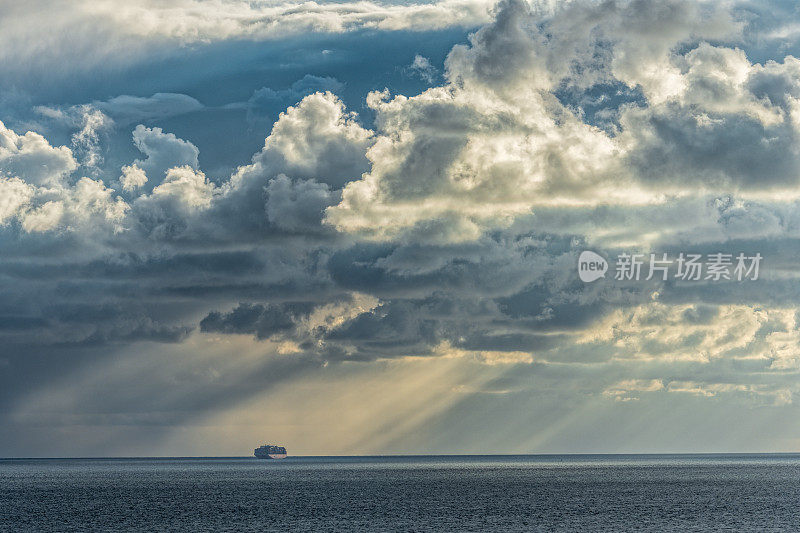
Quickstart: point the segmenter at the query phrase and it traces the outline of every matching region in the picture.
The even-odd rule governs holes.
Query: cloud
[[[742,51],[703,44],[681,57],[686,73],[680,75],[681,88],[675,90],[674,95],[663,103],[625,111],[621,116],[623,142],[628,144],[628,158],[641,180],[655,186],[677,189],[690,186],[742,191],[780,189],[797,192],[798,153],[794,146],[797,138],[796,98],[800,80],[796,58],[788,57],[781,63],[771,62],[764,66],[750,63]],[[774,89],[768,88],[770,83],[777,83]]]
[[[183,93],[87,98],[88,104],[39,108],[43,125],[68,124],[69,132],[42,127],[43,134],[0,126],[0,317],[0,359],[37,377],[46,354],[78,354],[75,364],[62,357],[52,373],[82,366],[96,371],[105,357],[120,383],[139,349],[154,354],[167,343],[175,353],[202,345],[217,354],[247,341],[248,357],[240,371],[211,358],[187,367],[212,383],[220,374],[227,385],[206,396],[189,385],[181,389],[202,411],[227,394],[241,402],[260,390],[250,371],[274,384],[268,370],[321,368],[345,374],[362,361],[365,374],[393,365],[435,360],[474,377],[447,382],[448,395],[461,382],[454,414],[468,412],[474,391],[504,391],[488,400],[516,402],[543,398],[573,406],[586,402],[640,404],[723,401],[775,407],[791,405],[798,363],[798,227],[797,140],[800,63],[790,56],[759,62],[741,45],[746,25],[733,5],[671,1],[527,3],[501,1],[488,23],[450,51],[442,78],[420,54],[411,69],[437,85],[416,94],[393,94],[371,79],[361,115],[334,93],[353,86],[348,68],[322,68],[281,89],[262,88],[265,78],[231,75],[231,100],[239,101],[236,128],[213,123],[210,132],[184,129],[209,108]],[[261,39],[317,21],[320,32],[449,24],[474,4],[278,6],[250,5],[182,2],[167,8],[136,3],[111,15],[103,3],[86,9],[111,25],[142,15],[128,32],[150,42]],[[609,278],[587,286],[576,277],[576,258],[586,249],[604,253],[759,252],[766,258],[760,281],[685,284],[674,280],[621,284]],[[254,154],[229,173],[201,162],[199,145],[167,131],[197,131],[223,146],[248,126],[242,108],[264,119],[273,107],[282,109]],[[126,131],[138,123],[125,147],[103,139],[112,123]],[[399,20],[400,15],[435,12],[439,21]],[[170,90],[193,92],[177,79]],[[306,69],[286,75],[285,84],[302,76]],[[0,375],[1,386],[24,379]],[[181,380],[181,368],[172,368],[170,379]],[[166,13],[185,16],[179,25]],[[77,393],[87,410],[93,402]]]
[[[92,3],[87,10],[89,16],[111,21],[126,33],[143,37],[165,37],[186,43],[212,39],[250,38],[259,39],[282,37],[303,31],[336,32],[354,31],[368,28],[394,31],[404,29],[424,30],[457,25],[470,26],[485,20],[488,4],[484,2],[456,0],[432,4],[380,4],[367,2],[355,3],[344,2],[319,4],[314,2],[295,4],[262,5],[245,2],[201,2],[185,0],[166,8],[148,1],[134,2],[122,11],[112,2]]]
[[[4,223],[9,219],[17,215],[20,211],[22,207],[28,204],[33,194],[33,188],[21,179],[17,178],[0,178],[0,223]]]
[[[155,121],[200,110],[205,108],[199,101],[185,94],[167,93],[156,93],[149,97],[143,97],[127,95],[120,95],[105,101],[99,101],[92,104],[96,108],[112,118],[119,126],[141,121]]]
[[[415,55],[413,62],[405,69],[410,75],[418,77],[431,85],[439,74],[436,68],[431,64],[429,59],[420,55]]]
[[[376,114],[376,142],[368,152],[372,170],[345,188],[341,205],[329,208],[326,220],[342,231],[380,235],[394,234],[427,218],[434,219],[459,213],[459,218],[488,229],[538,206],[606,202],[621,205],[653,204],[665,200],[664,194],[685,195],[722,190],[746,195],[780,189],[784,194],[797,195],[794,104],[797,79],[794,57],[762,66],[749,61],[741,50],[708,44],[704,39],[736,38],[742,28],[723,7],[672,2],[668,9],[651,2],[595,4],[575,3],[545,18],[522,2],[501,2],[494,21],[471,36],[469,45],[456,45],[446,60],[447,84],[412,97],[373,93],[367,101]],[[585,123],[579,109],[564,105],[555,95],[566,87],[593,91],[600,83],[640,88],[646,101],[640,105],[618,105],[618,128],[605,132]],[[767,99],[767,79],[778,79],[779,94]],[[650,28],[648,20],[658,20],[659,29]]]
[[[122,175],[120,178],[120,183],[124,191],[132,191],[143,186],[148,180],[145,172],[135,164],[122,166]]]
[[[214,194],[215,186],[207,181],[203,173],[196,171],[188,165],[169,169],[163,182],[154,188],[148,199],[162,201],[174,201],[174,209],[203,209],[210,206]]]
[[[133,131],[133,141],[136,147],[147,156],[144,160],[135,160],[133,164],[145,172],[151,183],[158,184],[168,169],[174,167],[187,166],[193,169],[197,169],[199,165],[198,160],[199,150],[191,142],[177,138],[173,133],[166,133],[159,127],[148,128],[140,124]]]
[[[783,388],[775,389],[769,386],[732,383],[709,383],[705,382],[676,380],[670,381],[665,385],[664,381],[657,379],[649,380],[639,379],[621,381],[603,391],[603,395],[620,402],[637,401],[642,394],[658,393],[687,394],[708,399],[724,396],[731,396],[743,399],[753,399],[760,405],[769,405],[780,406],[792,404],[794,392],[791,388]]]
[[[617,401],[634,401],[640,399],[633,394],[644,392],[655,392],[664,390],[664,384],[662,380],[656,379],[647,380],[645,379],[632,379],[621,381],[608,388],[603,391],[603,395],[612,398]]]
[[[165,5],[151,0],[136,0],[121,6],[116,0],[84,1],[63,4],[49,0],[36,0],[23,7],[5,6],[0,32],[0,64],[19,70],[25,64],[59,69],[66,60],[75,69],[91,68],[105,63],[130,64],[148,56],[167,55],[170,50],[189,45],[213,42],[251,40],[255,41],[274,40],[311,33],[337,34],[367,30],[390,31],[406,30],[422,31],[455,27],[473,27],[486,21],[491,3],[484,0],[446,0],[442,2],[405,4],[365,2],[306,3],[255,3],[242,0],[182,0]]]
[[[266,339],[278,333],[287,332],[293,329],[295,325],[295,316],[291,311],[291,306],[241,304],[228,313],[224,314],[217,312],[212,312],[200,322],[201,331],[208,332],[247,334],[253,334],[260,339]]]
[[[109,228],[119,228],[116,224],[122,221],[128,206],[100,181],[82,177],[70,186],[67,177],[79,167],[69,147],[52,147],[43,136],[33,132],[20,135],[0,124],[0,173],[7,175],[0,182],[0,187],[4,193],[0,211],[0,221],[6,223],[14,219],[18,220],[24,231],[33,232],[49,231],[61,227],[76,227],[88,222],[110,223]],[[101,127],[102,119],[90,116],[84,128],[78,135],[80,144],[87,148],[89,154],[86,164],[97,163],[94,144],[96,139],[95,128]]]
[[[332,77],[323,77],[307,74],[302,79],[295,81],[288,89],[276,90],[266,87],[256,90],[248,101],[243,104],[232,104],[227,107],[246,107],[248,121],[253,121],[268,119],[271,115],[285,110],[286,106],[297,102],[307,96],[317,92],[329,92],[337,95],[344,88],[344,84]]]
[[[300,353],[313,354],[326,361],[347,359],[354,360],[373,359],[374,355],[365,356],[359,346],[350,343],[348,333],[339,334],[360,318],[370,315],[379,308],[379,301],[373,297],[356,293],[341,296],[330,302],[286,302],[278,304],[258,304],[240,303],[228,313],[210,312],[200,323],[201,331],[208,333],[244,334],[254,335],[258,339],[269,339],[280,344],[280,349],[285,353]]]
[[[39,191],[37,206],[19,214],[23,230],[30,232],[42,232],[60,229],[94,228],[99,230],[120,231],[129,207],[120,197],[114,195],[115,191],[106,187],[102,182],[83,177],[72,187],[51,193],[47,191]]]
[[[327,184],[317,182],[313,180],[299,180],[294,182],[283,174],[279,174],[276,178],[272,179],[266,187],[266,214],[270,223],[279,228],[291,232],[312,233],[328,229],[320,224],[326,208],[338,202],[338,195],[332,192]]]
[[[685,393],[709,398],[724,394],[737,394],[755,397],[761,400],[762,398],[775,405],[786,405],[792,403],[793,393],[790,389],[772,390],[766,387],[731,383],[714,383],[710,384],[691,381],[675,381],[670,383],[667,390],[674,393]]]
[[[233,187],[241,187],[254,180],[270,179],[282,173],[294,178],[315,179],[338,188],[345,183],[359,178],[369,167],[365,154],[367,149],[372,143],[372,132],[364,128],[358,123],[354,114],[345,112],[343,103],[330,92],[321,93],[317,92],[306,97],[295,106],[289,107],[274,124],[262,150],[254,156],[252,164],[238,169],[231,179]]]
[[[210,207],[215,196],[220,193],[214,184],[209,182],[203,173],[186,165],[168,169],[163,182],[153,188],[152,192],[138,197],[133,204],[133,211],[137,216],[137,221],[152,238],[175,238],[184,233],[191,221]]]
[[[30,131],[21,136],[0,122],[0,173],[8,177],[17,177],[35,185],[56,185],[67,175],[77,168],[77,163],[71,150],[66,146],[54,147],[40,134]]]
[[[98,167],[102,162],[102,156],[100,152],[99,141],[99,137],[104,130],[108,130],[113,124],[113,120],[100,111],[90,106],[81,106],[78,110],[74,111],[78,116],[77,121],[80,129],[73,134],[71,138],[73,144],[81,158],[81,164],[85,167]]]

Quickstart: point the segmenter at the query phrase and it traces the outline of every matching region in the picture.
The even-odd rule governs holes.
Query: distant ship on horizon
[[[254,457],[262,459],[283,459],[287,457],[286,448],[282,446],[272,445],[262,445],[254,450]]]

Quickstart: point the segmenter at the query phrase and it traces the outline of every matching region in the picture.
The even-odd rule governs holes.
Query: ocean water
[[[562,456],[291,457],[280,461],[234,458],[0,460],[0,531],[309,531],[742,531],[800,531],[800,455],[572,455]]]

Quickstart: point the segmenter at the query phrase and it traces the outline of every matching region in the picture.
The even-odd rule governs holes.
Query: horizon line
[[[287,458],[375,458],[394,457],[398,458],[429,457],[578,457],[601,456],[745,456],[768,455],[800,455],[800,451],[773,451],[769,452],[607,452],[525,453],[458,454],[454,453],[408,454],[350,454],[340,455],[287,455]],[[119,456],[36,456],[18,457],[8,456],[0,457],[0,461],[19,460],[69,460],[156,459],[246,459],[264,461],[252,455],[198,456],[128,456],[123,455]]]

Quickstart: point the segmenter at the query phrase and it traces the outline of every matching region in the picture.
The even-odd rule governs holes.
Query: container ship
[[[262,445],[254,450],[255,457],[262,459],[281,459],[286,458],[287,455],[286,448],[282,446],[270,445]]]

